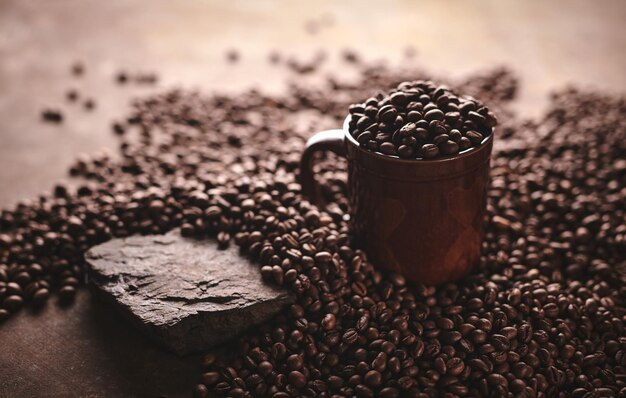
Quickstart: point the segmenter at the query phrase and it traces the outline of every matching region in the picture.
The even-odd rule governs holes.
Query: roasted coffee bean
[[[471,147],[472,145],[471,141],[466,137],[461,137],[458,142],[460,151],[463,151]]]
[[[382,376],[380,372],[376,370],[370,370],[365,374],[363,379],[365,383],[366,384],[370,387],[377,387],[381,384],[382,380]]]
[[[218,372],[209,372],[202,374],[201,379],[200,379],[202,384],[206,386],[211,386],[215,384],[216,384],[218,380],[219,382],[220,376]]]
[[[429,111],[424,114],[424,119],[428,121],[439,120],[443,120],[444,118],[444,114],[441,110],[437,109],[434,109]]]
[[[445,359],[442,357],[437,357],[434,362],[434,367],[440,374],[444,374],[447,372],[447,368]]]
[[[448,140],[439,145],[440,151],[442,154],[447,155],[454,155],[458,153],[459,151],[459,145],[455,142],[451,140]]]
[[[47,122],[57,123],[61,123],[63,120],[63,115],[61,111],[56,109],[46,109],[42,111],[41,115],[43,120]]]
[[[23,301],[22,297],[21,297],[17,295],[13,295],[6,297],[2,302],[2,307],[8,311],[10,312],[14,312],[21,308]]]
[[[504,388],[508,387],[508,380],[503,376],[499,374],[494,374],[487,375],[487,381],[489,385],[495,388],[499,387],[503,387]]]
[[[495,334],[490,339],[491,343],[497,351],[505,351],[509,349],[510,345],[509,341],[507,337],[499,334]]]
[[[379,352],[374,359],[371,364],[371,367],[375,370],[380,371],[378,372],[383,372],[386,370],[387,362],[388,358],[386,353],[384,352]]]
[[[444,134],[436,135],[433,139],[433,144],[438,146],[448,141],[449,137],[447,134],[443,133]]]
[[[96,106],[96,104],[95,100],[91,98],[88,98],[84,100],[83,104],[83,108],[88,111],[89,111],[93,110]]]
[[[397,148],[393,143],[389,142],[383,142],[380,146],[380,152],[387,155],[397,155]]]
[[[421,149],[424,159],[431,159],[436,158],[439,154],[439,149],[436,145],[432,144],[424,144]]]
[[[358,332],[354,329],[348,329],[343,335],[342,337],[342,341],[347,344],[351,344],[355,343],[358,339]]]
[[[329,313],[323,318],[321,323],[324,330],[331,330],[335,328],[336,322],[336,318],[334,314]]]
[[[422,127],[418,127],[414,132],[413,135],[416,139],[418,143],[423,142],[427,140],[430,134],[428,130],[427,129]]]
[[[289,383],[297,388],[301,388],[305,387],[307,383],[306,376],[302,373],[299,371],[291,371],[289,374]]]
[[[199,398],[205,398],[209,396],[209,392],[207,386],[206,386],[202,384],[198,384],[195,388],[194,393],[194,397]]]
[[[455,357],[446,362],[447,373],[453,376],[458,376],[464,371],[465,365],[462,359],[457,357]]]
[[[37,304],[41,304],[45,302],[49,298],[50,294],[48,289],[44,288],[40,289],[38,289],[35,293],[32,298],[34,303]]]
[[[402,106],[400,107],[407,105],[408,101],[408,99],[405,93],[401,92],[395,92],[389,96],[389,99],[392,104],[398,106]]]
[[[377,113],[377,119],[381,122],[389,123],[395,121],[396,118],[398,114],[397,110],[391,105],[385,105],[380,108]],[[353,111],[351,108],[351,112]]]
[[[291,354],[287,359],[287,365],[289,369],[293,370],[297,370],[302,368],[304,363],[303,360],[302,356],[297,354]]]
[[[472,121],[478,125],[482,125],[486,123],[486,117],[482,115],[477,112],[473,111],[469,111],[466,116]]]
[[[71,68],[71,72],[73,76],[77,77],[82,76],[85,72],[85,66],[82,62],[78,61],[77,61],[72,64]]]
[[[74,102],[79,98],[79,94],[77,90],[73,89],[71,89],[66,92],[66,97],[69,102]]]
[[[394,387],[385,387],[379,391],[378,396],[381,398],[396,398],[400,396],[400,390]]]
[[[411,158],[413,157],[414,153],[413,147],[410,145],[400,145],[397,151],[399,156],[406,159]]]
[[[474,145],[478,145],[482,142],[483,138],[482,134],[476,131],[471,130],[467,132],[465,136],[469,139],[473,146]]]

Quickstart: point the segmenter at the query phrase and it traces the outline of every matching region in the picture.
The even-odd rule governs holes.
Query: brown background
[[[404,49],[409,45],[417,50],[416,63],[437,73],[455,76],[493,65],[507,64],[523,77],[518,109],[531,117],[540,113],[549,91],[569,83],[619,92],[626,91],[626,2],[620,1],[397,1],[362,1],[178,1],[52,1],[0,0],[0,206],[6,207],[49,190],[55,182],[64,179],[67,167],[80,152],[91,153],[116,146],[109,127],[112,118],[123,116],[133,95],[145,94],[152,89],[115,86],[113,76],[121,67],[131,71],[157,71],[161,76],[160,88],[174,85],[231,91],[254,85],[268,91],[281,90],[286,70],[268,66],[267,56],[270,49],[306,58],[325,48],[334,60],[341,49],[351,46],[370,58],[402,63]],[[197,358],[179,359],[156,348],[105,307],[90,300],[88,291],[82,291],[75,306],[63,309],[52,302],[39,314],[24,311],[0,327],[0,397],[58,396],[187,396],[197,377]],[[64,92],[73,87],[97,100],[97,109],[90,113],[64,102]],[[40,110],[47,105],[63,108],[67,121],[60,126],[40,123]],[[71,78],[69,67],[74,60],[83,60],[88,72],[80,79]],[[226,64],[223,53],[230,48],[240,49],[243,59],[235,65]],[[318,20],[320,30],[313,35],[305,27]]]

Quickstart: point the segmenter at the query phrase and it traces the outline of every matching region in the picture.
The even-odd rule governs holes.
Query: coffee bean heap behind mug
[[[340,124],[349,103],[380,87],[389,87],[409,78],[395,70],[364,67],[362,78],[355,85],[332,80],[323,89],[292,86],[286,96],[267,96],[254,91],[240,95],[205,96],[180,90],[137,101],[133,112],[121,123],[119,159],[100,154],[77,160],[71,172],[88,180],[75,189],[58,186],[52,195],[24,201],[0,214],[0,321],[25,305],[39,305],[58,292],[70,300],[83,277],[83,253],[88,247],[116,236],[164,232],[179,226],[185,235],[215,237],[223,247],[233,241],[256,260],[265,280],[296,292],[297,302],[271,321],[252,329],[228,347],[231,356],[205,355],[195,395],[288,397],[305,396],[411,397],[498,396],[618,396],[626,392],[626,368],[624,254],[626,247],[624,202],[626,198],[626,107],[622,99],[607,95],[567,90],[553,97],[544,119],[517,123],[505,119],[494,155],[488,210],[489,215],[480,268],[470,278],[436,288],[422,285],[408,286],[403,277],[379,272],[350,241],[344,165],[332,156],[318,163],[323,191],[331,204],[322,210],[304,200],[294,177],[305,138],[319,130]],[[459,85],[480,99],[488,98],[490,107],[502,106],[515,90],[515,78],[500,70]]]
[[[471,148],[480,146],[486,136],[490,135],[497,122],[495,115],[479,101],[469,97],[460,97],[447,87],[435,85],[432,81],[403,82],[387,94],[381,93],[360,104],[351,105],[349,109],[350,115],[349,131],[361,146],[373,151],[406,159],[432,159],[456,155]]]

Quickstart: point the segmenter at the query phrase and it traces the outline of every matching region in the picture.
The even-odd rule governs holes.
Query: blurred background
[[[132,96],[146,91],[115,85],[115,74],[120,70],[158,72],[160,86],[182,85],[212,90],[237,90],[253,85],[266,90],[279,90],[285,79],[286,69],[273,67],[267,59],[272,51],[306,60],[326,52],[330,68],[342,50],[354,49],[367,59],[379,59],[389,63],[408,62],[407,53],[415,55],[410,61],[437,74],[453,77],[494,65],[507,65],[523,78],[518,103],[527,115],[536,115],[545,103],[549,91],[569,83],[616,91],[626,90],[626,4],[622,1],[553,1],[549,2],[479,1],[317,1],[313,3],[259,0],[246,2],[221,1],[68,1],[1,0],[0,5],[0,183],[0,204],[7,205],[50,188],[52,180],[60,179],[77,153],[94,151],[114,144],[108,120],[117,115],[122,115]],[[65,105],[65,94],[71,87],[94,99],[97,107],[90,113],[78,107],[63,110],[67,120],[62,126],[40,124],[41,109]],[[72,78],[70,67],[75,62],[82,62],[86,71],[81,78]],[[227,63],[226,54],[232,50],[239,54],[239,62]]]
[[[271,53],[306,61],[324,55],[329,58],[324,67],[336,73],[350,73],[341,69],[341,53],[352,49],[366,59],[425,68],[436,75],[455,77],[487,67],[506,65],[522,78],[516,109],[524,116],[539,115],[550,91],[571,83],[614,92],[626,92],[626,2],[620,1],[399,1],[226,1],[68,1],[0,0],[0,206],[5,207],[47,191],[57,182],[66,178],[66,169],[78,155],[116,147],[110,121],[125,114],[132,97],[173,86],[194,87],[206,91],[237,91],[252,86],[269,92],[283,89],[287,76],[295,77],[287,68],[273,66],[269,61]],[[119,326],[118,319],[85,298],[86,292],[69,310],[50,306],[38,317],[25,312],[0,329],[0,391],[10,396],[154,396],[158,393],[186,396],[196,377],[195,358],[181,359],[164,354],[144,342],[140,335]],[[120,72],[158,74],[157,85],[120,85],[115,81]],[[48,108],[61,109],[65,120],[62,124],[42,123],[41,111]],[[95,107],[69,106],[65,97],[69,89],[79,91],[82,99],[91,99]],[[81,76],[72,75],[72,66],[78,63],[85,69]]]

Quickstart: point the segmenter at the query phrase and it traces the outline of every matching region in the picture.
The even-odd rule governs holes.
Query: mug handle
[[[346,153],[344,141],[344,129],[334,129],[320,132],[312,136],[307,142],[301,157],[300,165],[299,182],[302,188],[303,193],[313,204],[320,204],[322,199],[319,187],[315,180],[313,172],[313,167],[314,153],[322,151],[330,151],[344,158]]]

